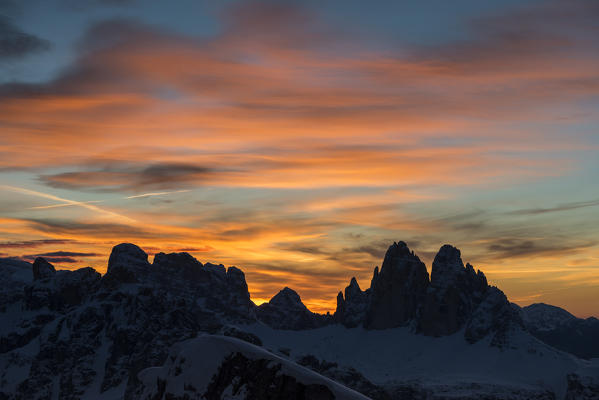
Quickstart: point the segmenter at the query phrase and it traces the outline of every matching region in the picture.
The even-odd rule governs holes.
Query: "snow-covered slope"
[[[522,316],[527,328],[539,331],[550,331],[568,322],[576,319],[576,317],[567,311],[559,307],[554,306],[542,303],[536,303],[522,308]]]
[[[265,347],[273,349],[289,348],[290,358],[300,359],[306,355],[312,355],[319,359],[337,363],[341,366],[353,367],[373,383],[387,388],[392,392],[394,388],[409,385],[431,389],[436,392],[440,390],[452,393],[473,385],[481,386],[481,391],[487,390],[486,395],[507,392],[520,393],[518,399],[532,398],[533,394],[542,398],[551,398],[555,392],[557,400],[564,398],[567,388],[567,375],[571,373],[590,375],[596,373],[591,364],[547,346],[525,332],[514,334],[510,339],[511,346],[507,348],[490,347],[488,340],[471,344],[466,341],[461,333],[438,338],[415,334],[407,328],[399,328],[384,330],[367,330],[363,328],[348,329],[338,324],[308,331],[287,331],[275,330],[263,324],[239,327],[260,337]]]
[[[140,399],[179,398],[193,399],[214,398],[249,400],[265,398],[303,398],[363,400],[368,398],[360,394],[293,362],[269,352],[264,349],[235,338],[211,335],[200,335],[199,337],[175,345],[170,353],[164,366],[145,369],[138,374],[142,384]]]
[[[586,359],[599,358],[599,320],[592,317],[585,319],[578,318],[561,308],[541,303],[536,303],[521,309],[521,313],[527,330],[534,336],[546,343],[556,348]]]

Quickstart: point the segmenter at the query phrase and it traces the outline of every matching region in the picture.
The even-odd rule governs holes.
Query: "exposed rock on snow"
[[[567,391],[565,400],[594,400],[599,399],[599,376],[581,376],[577,374],[569,374],[567,377]]]
[[[258,347],[236,339],[219,336],[203,335],[197,338],[176,345],[163,367],[147,369],[138,374],[142,383],[140,399],[216,399],[233,398],[242,400],[265,399],[331,400],[336,399],[366,399],[368,398],[316,373]]]

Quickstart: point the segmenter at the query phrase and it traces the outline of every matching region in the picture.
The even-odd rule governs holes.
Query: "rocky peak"
[[[275,328],[282,329],[309,329],[318,327],[327,323],[331,318],[313,313],[303,304],[299,295],[292,289],[285,287],[268,302],[259,306],[257,310],[257,315],[260,320]]]
[[[199,267],[203,266],[200,262],[188,253],[187,252],[171,253],[166,254],[161,252],[154,256],[153,266],[158,266],[162,268],[179,268],[184,266]]]
[[[441,247],[434,259],[431,271],[431,286],[439,288],[447,287],[460,279],[460,276],[464,274],[465,270],[461,257],[461,251],[450,245],[446,244]]]
[[[130,243],[121,243],[113,248],[109,259],[106,277],[110,280],[114,280],[125,283],[129,283],[136,282],[146,274],[150,267],[148,260],[148,255],[142,249],[135,245]]]
[[[355,277],[352,277],[349,285],[345,289],[345,298],[346,300],[358,297],[359,296],[363,293]]]
[[[418,330],[426,335],[439,336],[453,334],[466,326],[465,335],[468,341],[474,342],[493,332],[495,336],[493,340],[498,346],[505,342],[505,337],[511,326],[522,324],[511,310],[511,307],[504,294],[498,289],[489,287],[485,276],[480,270],[476,273],[473,266],[468,263],[464,267],[459,250],[451,245],[443,245],[433,261],[431,275],[431,283],[418,318]]]
[[[270,300],[269,304],[279,307],[283,307],[289,309],[299,308],[303,309],[307,309],[305,305],[303,304],[299,295],[293,290],[287,287],[285,287]]]
[[[429,276],[426,267],[414,253],[408,247],[405,242],[401,241],[390,246],[385,255],[383,263],[379,273],[375,270],[372,281],[369,306],[366,315],[365,327],[372,329],[386,329],[405,325],[415,317],[420,304],[425,295],[429,282]]]
[[[355,277],[352,277],[349,285],[345,289],[345,300],[342,292],[339,292],[337,298],[337,307],[334,316],[334,320],[348,327],[354,327],[363,324],[370,299],[370,290],[362,291]]]
[[[54,266],[42,257],[37,257],[34,262],[32,267],[33,273],[33,279],[36,280],[42,279],[49,278],[53,277],[56,273]]]

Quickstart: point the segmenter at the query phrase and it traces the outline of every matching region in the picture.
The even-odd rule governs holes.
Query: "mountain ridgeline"
[[[14,259],[0,259],[0,399],[213,399],[228,398],[251,399],[453,399],[458,392],[463,399],[589,399],[599,395],[599,368],[536,340],[530,333],[556,347],[593,357],[595,346],[568,348],[567,327],[578,326],[578,335],[594,335],[596,319],[582,322],[563,310],[546,305],[521,309],[510,302],[498,288],[489,285],[483,273],[462,261],[459,249],[445,244],[434,258],[430,278],[425,266],[403,241],[390,245],[380,269],[375,268],[369,289],[362,290],[355,279],[338,295],[335,315],[311,313],[294,290],[285,287],[268,302],[257,307],[251,300],[244,273],[237,268],[200,262],[187,253],[156,254],[151,264],[146,253],[136,245],[124,243],[114,247],[109,258],[107,272],[103,275],[88,267],[75,270],[58,270],[42,257],[32,264]]]
[[[465,327],[464,335],[469,342],[473,343],[492,334],[492,344],[499,346],[505,343],[507,333],[510,329],[523,328],[523,322],[517,309],[512,306],[500,289],[488,285],[485,275],[480,271],[476,271],[469,263],[464,266],[459,250],[449,245],[443,245],[434,259],[430,279],[425,264],[407,247],[406,243],[400,241],[389,247],[380,270],[375,267],[370,287],[362,292],[356,280],[352,279],[344,294],[340,291],[337,297],[337,308],[333,318],[338,322],[348,327],[363,326],[367,329],[386,329],[409,325],[416,332],[431,336],[451,335]]]

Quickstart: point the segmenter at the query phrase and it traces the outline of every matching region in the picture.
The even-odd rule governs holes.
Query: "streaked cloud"
[[[153,192],[130,196],[125,197],[125,199],[146,198],[146,197],[161,196],[178,193],[182,193],[189,192],[189,190],[176,190],[178,191],[158,192]]]
[[[534,215],[567,211],[574,210],[582,208],[599,206],[599,200],[591,200],[593,201],[574,202],[566,203],[558,205],[554,207],[542,208],[533,208],[510,211],[509,214],[518,215]]]
[[[82,202],[66,199],[50,194],[32,190],[13,186],[5,185],[0,185],[0,190],[5,190],[12,191],[28,195],[40,197],[62,202],[65,204],[82,207],[100,214],[111,217],[114,217],[123,221],[130,222],[136,222],[133,219],[115,212],[103,209],[93,205],[88,202]]]

